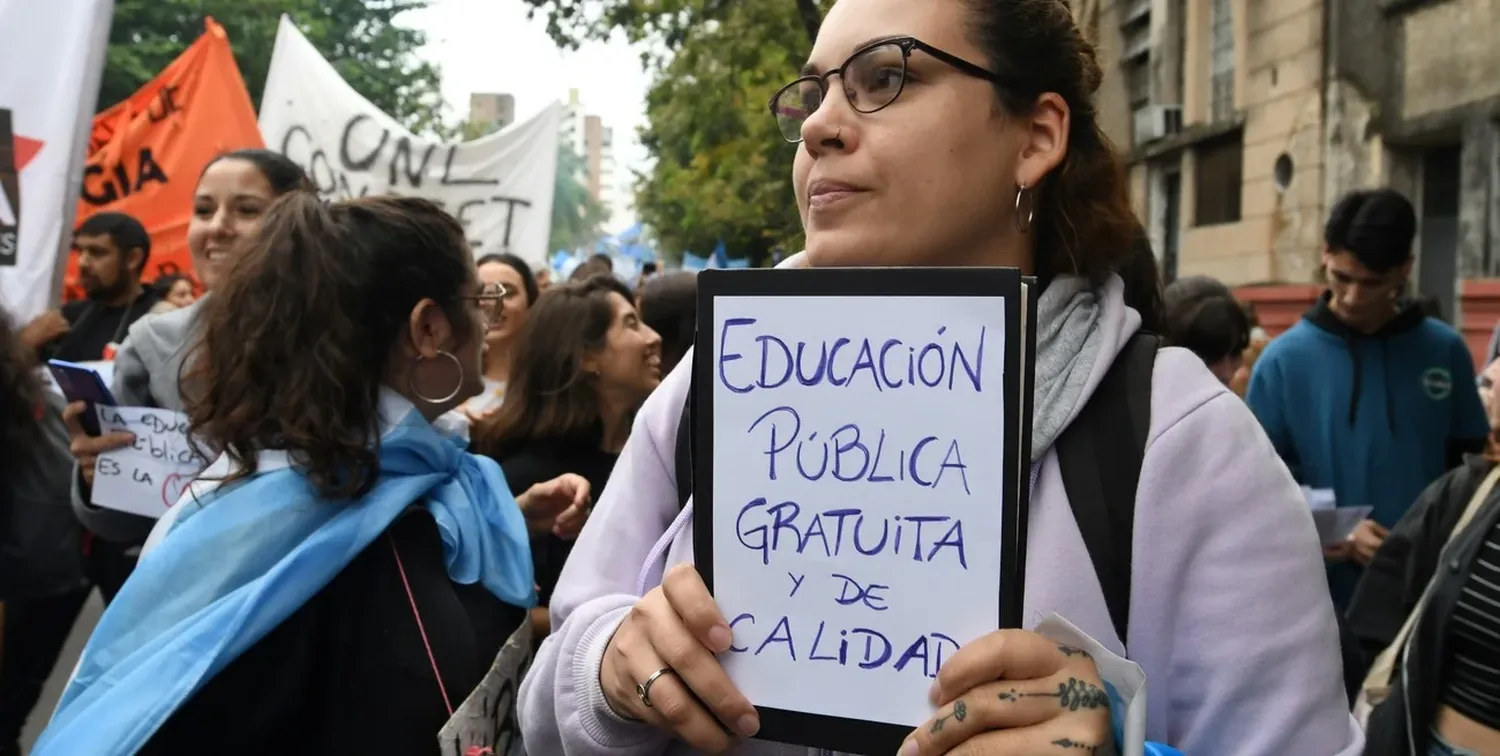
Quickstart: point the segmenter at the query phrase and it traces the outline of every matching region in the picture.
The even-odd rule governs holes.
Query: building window
[[[1151,60],[1152,51],[1151,32],[1150,0],[1134,0],[1126,11],[1121,26],[1124,45],[1120,63],[1121,70],[1125,77],[1127,94],[1130,110],[1134,114],[1150,106],[1152,101]]]
[[[1201,143],[1196,149],[1195,204],[1195,225],[1202,226],[1232,223],[1241,220],[1243,144],[1242,133],[1236,132],[1228,136]]]
[[[1212,6],[1210,91],[1211,121],[1224,121],[1233,118],[1234,104],[1235,53],[1231,0],[1213,0]]]
[[[1125,69],[1128,95],[1132,112],[1137,111],[1149,105],[1151,100],[1150,93],[1150,70],[1149,59],[1130,62]]]

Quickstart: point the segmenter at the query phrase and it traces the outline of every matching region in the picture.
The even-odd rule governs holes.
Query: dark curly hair
[[[1031,200],[1035,218],[1030,231],[1036,236],[1036,268],[1043,279],[1060,274],[1082,275],[1097,284],[1129,261],[1129,246],[1138,225],[1130,205],[1122,165],[1100,126],[1094,96],[1104,78],[1093,47],[1083,36],[1067,3],[1056,0],[968,0],[970,35],[985,52],[989,69],[1006,81],[994,87],[1003,112],[1014,115],[1029,113],[1042,93],[1055,93],[1068,104],[1071,122],[1065,159],[1035,187]]]
[[[42,384],[35,374],[35,358],[33,352],[22,344],[9,314],[0,307],[0,474],[0,480],[7,479],[10,465],[32,459],[27,447],[34,443],[40,430],[38,412],[44,401]]]
[[[230,481],[255,473],[257,451],[283,448],[325,498],[357,498],[369,490],[378,476],[379,394],[396,344],[416,304],[427,298],[440,304],[464,340],[479,326],[463,300],[476,285],[471,253],[460,224],[430,200],[402,197],[375,197],[325,204],[310,192],[292,192],[272,203],[260,230],[234,262],[223,286],[203,302],[201,330],[183,387],[193,434],[208,448],[229,454],[236,470]]]
[[[633,302],[630,289],[608,272],[580,282],[554,286],[544,291],[531,311],[515,343],[503,406],[474,426],[472,435],[476,452],[502,460],[530,441],[586,439],[602,433],[602,416],[595,385],[584,375],[582,363],[586,356],[603,349],[615,314],[611,293]]]

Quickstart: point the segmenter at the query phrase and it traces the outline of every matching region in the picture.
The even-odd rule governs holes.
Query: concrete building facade
[[[515,100],[513,95],[506,93],[471,93],[468,121],[480,132],[486,134],[499,131],[515,122]]]
[[[1072,4],[1087,35],[1095,41],[1106,77],[1098,98],[1103,127],[1127,159],[1133,201],[1168,276],[1208,274],[1234,285],[1268,282],[1310,283],[1317,280],[1323,221],[1331,204],[1350,189],[1389,185],[1412,197],[1422,219],[1415,284],[1455,312],[1460,279],[1500,275],[1500,75],[1500,0],[1077,0]]]
[[[613,128],[607,125],[600,116],[587,113],[580,99],[578,89],[572,89],[563,111],[560,128],[561,142],[582,159],[583,170],[578,180],[607,211],[609,216],[603,225],[607,230],[615,230],[632,215],[632,191],[627,181],[619,175],[616,158]]]

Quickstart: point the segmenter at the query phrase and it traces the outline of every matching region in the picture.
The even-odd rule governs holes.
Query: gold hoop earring
[[[455,354],[444,350],[438,350],[437,355],[452,362],[458,371],[458,379],[452,390],[440,398],[433,398],[423,395],[417,387],[415,380],[415,373],[416,365],[421,363],[426,357],[419,357],[408,374],[408,387],[411,395],[427,403],[434,405],[441,405],[454,399],[462,390],[464,382],[464,370],[461,362]]]
[[[1034,217],[1034,203],[1028,202],[1023,224],[1021,209],[1023,197],[1027,197],[1028,187],[1022,182],[1017,189],[1014,205],[1014,217],[1017,231],[1022,234],[1028,233]]]

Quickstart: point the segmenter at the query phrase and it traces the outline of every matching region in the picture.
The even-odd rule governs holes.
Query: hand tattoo
[[[1099,747],[1066,738],[1052,741],[1052,744],[1062,749],[1083,751],[1091,754],[1096,752]]]
[[[954,703],[953,710],[949,715],[935,719],[930,729],[930,733],[937,733],[941,731],[946,721],[951,718],[959,722],[964,721],[967,715],[967,710],[966,703],[960,699]]]
[[[1059,645],[1058,649],[1065,657],[1075,657],[1092,658],[1091,654],[1085,650],[1065,645]]]
[[[1103,689],[1075,678],[1070,678],[1066,681],[1059,684],[1056,692],[1046,693],[1020,693],[1014,689],[997,694],[1000,701],[1007,702],[1014,702],[1021,698],[1057,698],[1061,707],[1070,711],[1077,711],[1081,709],[1109,708],[1110,703],[1108,694]]]

